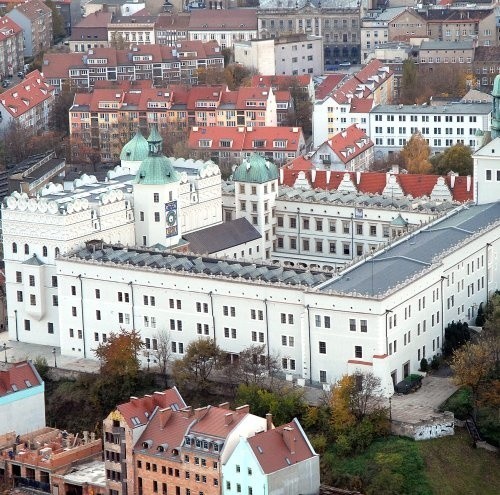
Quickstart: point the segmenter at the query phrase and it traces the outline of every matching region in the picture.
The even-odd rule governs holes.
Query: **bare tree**
[[[150,352],[153,359],[157,363],[160,374],[163,376],[165,384],[165,388],[168,384],[168,378],[167,373],[169,364],[172,356],[171,345],[171,339],[169,331],[165,329],[161,329],[152,337],[156,342],[156,349],[154,345],[153,348]]]

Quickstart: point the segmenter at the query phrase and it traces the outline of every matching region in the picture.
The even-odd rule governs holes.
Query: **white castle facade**
[[[62,354],[95,359],[94,349],[112,332],[124,328],[139,330],[147,348],[155,346],[155,335],[162,330],[170,332],[173,357],[181,357],[189,343],[201,336],[212,337],[225,352],[235,355],[250,344],[264,344],[266,353],[279,356],[283,371],[301,383],[330,384],[343,374],[357,370],[372,371],[381,378],[386,394],[393,393],[393,384],[419,368],[420,360],[441,353],[445,326],[453,320],[472,321],[480,304],[499,287],[499,234],[500,230],[499,173],[500,137],[493,140],[475,155],[475,204],[421,209],[410,207],[402,215],[412,227],[409,234],[386,239],[380,224],[380,234],[366,239],[364,248],[347,257],[350,266],[340,271],[331,268],[339,264],[335,256],[277,253],[277,236],[284,237],[287,247],[292,237],[284,231],[298,209],[325,222],[338,221],[339,236],[355,250],[352,231],[346,234],[338,212],[353,229],[353,206],[343,207],[341,199],[315,198],[316,191],[299,195],[279,188],[277,168],[257,155],[242,163],[234,172],[234,194],[224,197],[225,209],[246,220],[260,233],[253,259],[215,258],[194,254],[183,248],[182,235],[222,223],[222,186],[219,168],[211,162],[171,161],[161,155],[161,139],[153,131],[147,142],[137,135],[124,149],[121,165],[102,184],[86,176],[69,192],[50,185],[40,198],[28,198],[15,194],[7,198],[2,208],[9,333],[9,339],[60,347]],[[372,224],[394,221],[401,213],[393,207],[369,205],[366,211]],[[330,242],[338,233],[321,229],[322,242]],[[397,221],[392,228],[403,228]]]

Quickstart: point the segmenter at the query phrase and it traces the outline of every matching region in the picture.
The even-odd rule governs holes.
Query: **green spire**
[[[153,154],[160,154],[162,150],[163,139],[159,133],[156,125],[153,125],[151,129],[150,134],[147,139],[149,147],[149,151],[150,155]]]
[[[491,136],[493,140],[497,137],[500,137],[500,75],[497,75],[494,80],[492,95],[493,97],[493,104],[491,124]]]

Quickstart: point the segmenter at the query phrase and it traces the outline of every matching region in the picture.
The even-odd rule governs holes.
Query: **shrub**
[[[438,407],[440,411],[452,411],[456,418],[463,420],[470,416],[472,412],[473,408],[472,400],[470,391],[466,388],[462,388],[458,390],[442,404]]]
[[[319,434],[311,436],[310,440],[313,447],[317,454],[324,454],[326,451],[328,445],[328,441],[326,436],[322,434]]]
[[[422,358],[420,362],[420,371],[425,372],[427,372],[429,368],[428,362],[426,358]]]
[[[434,370],[438,370],[441,364],[441,360],[440,356],[435,355],[432,359],[430,365],[431,369]]]

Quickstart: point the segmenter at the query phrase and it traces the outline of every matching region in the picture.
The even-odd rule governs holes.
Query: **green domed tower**
[[[493,103],[492,115],[491,128],[491,138],[494,139],[500,136],[500,75],[497,75],[494,80],[493,91],[492,89]]]
[[[275,164],[267,160],[262,156],[255,153],[236,167],[232,177],[235,183],[236,218],[245,218],[262,234],[260,251],[263,258],[270,258],[274,242],[273,231],[274,222],[273,213],[278,192],[278,169]]]
[[[148,155],[149,151],[149,146],[147,141],[142,134],[138,128],[136,133],[132,139],[127,143],[126,143],[121,152],[120,157],[121,163],[125,166],[129,164],[128,162],[134,162],[139,163],[143,161]]]
[[[178,221],[178,206],[179,190],[181,175],[173,168],[171,161],[162,154],[162,138],[154,125],[147,140],[148,148],[148,154],[142,162],[136,175],[133,194],[134,200],[136,242],[138,245],[149,246],[159,244],[169,247],[177,245],[181,236]]]

